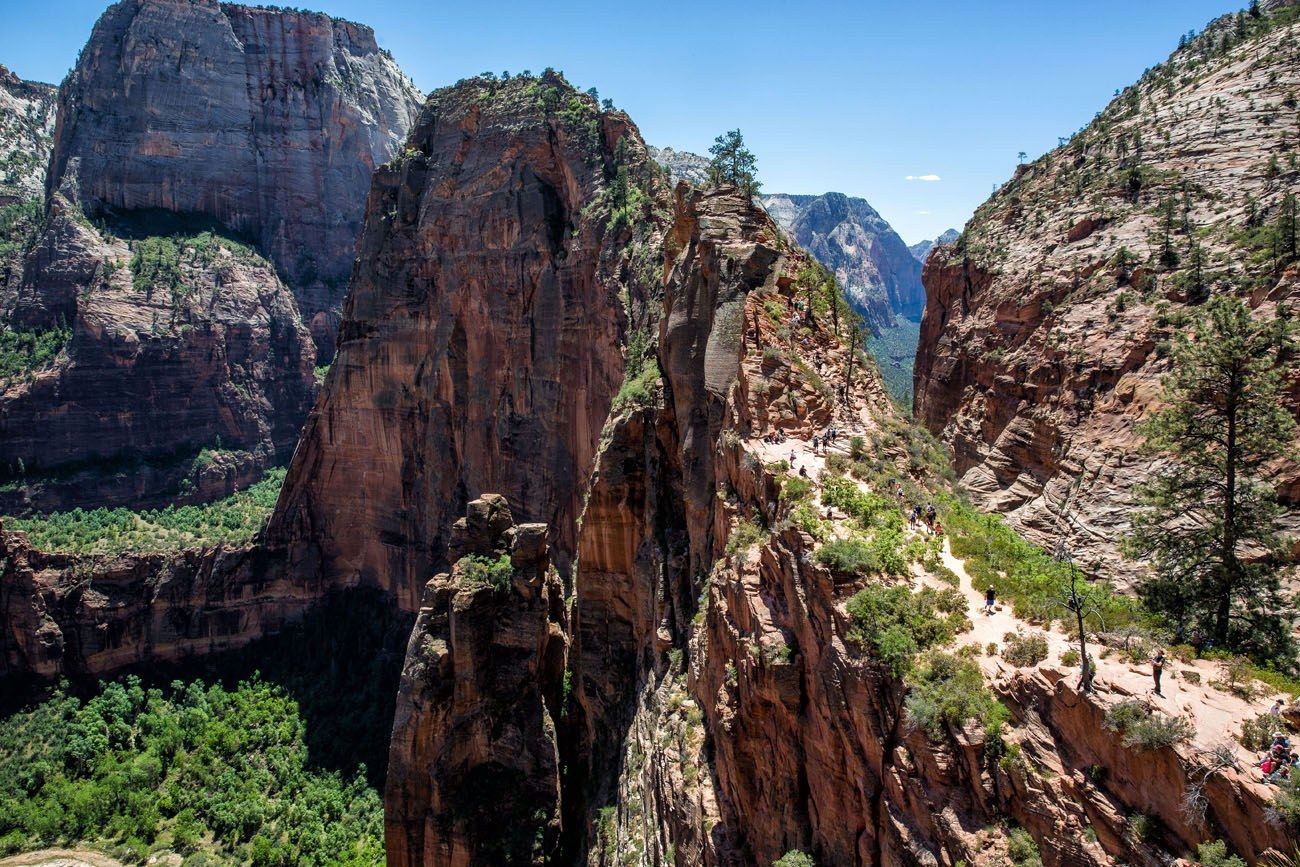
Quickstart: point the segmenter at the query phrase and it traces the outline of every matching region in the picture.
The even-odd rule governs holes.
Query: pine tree
[[[1293,372],[1293,329],[1288,319],[1256,320],[1243,302],[1223,295],[1209,302],[1190,335],[1178,334],[1163,392],[1167,405],[1140,428],[1147,449],[1170,459],[1154,476],[1127,544],[1128,554],[1150,560],[1154,571],[1140,588],[1147,605],[1169,617],[1182,633],[1192,629],[1212,638],[1218,647],[1248,652],[1259,659],[1294,656],[1289,609],[1280,592],[1277,523],[1280,510],[1267,477],[1267,465],[1290,448],[1296,422],[1283,404],[1282,388]]]
[[[716,185],[727,184],[737,186],[742,195],[751,198],[757,194],[761,186],[756,177],[756,160],[753,154],[745,145],[741,131],[736,129],[718,136],[709,151],[713,158],[710,164],[710,181]]]

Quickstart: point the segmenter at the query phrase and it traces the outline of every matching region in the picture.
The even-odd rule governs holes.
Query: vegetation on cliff
[[[375,865],[382,863],[382,805],[362,772],[350,778],[308,766],[304,727],[297,703],[278,687],[255,679],[234,687],[176,682],[167,690],[145,688],[136,677],[104,685],[84,701],[60,689],[47,701],[9,717],[0,728],[0,855],[61,843],[90,841],[109,846],[132,862],[143,862],[155,849],[168,848],[188,856],[187,863]]]
[[[125,508],[78,509],[37,517],[4,519],[5,528],[25,532],[33,546],[45,551],[81,554],[114,554],[171,551],[220,544],[239,544],[249,541],[261,530],[275,505],[286,472],[285,468],[274,468],[260,481],[246,489],[221,500],[205,504],[138,511]]]

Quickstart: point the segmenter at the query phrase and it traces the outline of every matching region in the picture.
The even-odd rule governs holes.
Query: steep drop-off
[[[42,229],[26,253],[24,273],[7,313],[9,327],[45,350],[22,361],[0,391],[0,508],[7,512],[107,505],[147,506],[220,496],[257,479],[266,467],[288,460],[316,390],[312,368],[332,355],[338,306],[346,289],[372,170],[395,152],[415,113],[419,97],[367,28],[319,14],[167,0],[125,0],[107,9],[61,90]],[[233,453],[214,475],[197,459],[204,448]]]
[[[1117,553],[1144,481],[1156,467],[1140,452],[1135,426],[1158,405],[1168,342],[1200,302],[1214,294],[1229,293],[1245,298],[1261,318],[1296,298],[1296,266],[1276,270],[1266,240],[1287,195],[1300,191],[1296,154],[1296,93],[1300,88],[1294,4],[1265,3],[1261,17],[1226,15],[1121,94],[1068,144],[1025,166],[979,209],[958,242],[931,253],[924,274],[928,297],[916,363],[916,416],[951,446],[962,483],[981,507],[1005,513],[1016,528],[1048,546],[1065,537],[1089,572],[1126,576],[1137,568]],[[1278,487],[1290,509],[1286,521],[1293,532],[1299,525],[1300,468],[1290,460],[1277,468]]]
[[[61,91],[48,192],[63,195],[93,222],[148,209],[208,216],[255,243],[290,287],[326,355],[334,338],[333,318],[346,290],[372,170],[395,153],[419,107],[420,95],[365,26],[317,13],[255,8],[206,0],[123,0],[106,10]]]

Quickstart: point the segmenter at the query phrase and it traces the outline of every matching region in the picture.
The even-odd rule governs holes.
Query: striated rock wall
[[[337,310],[346,291],[372,171],[395,153],[420,105],[420,95],[388,55],[379,49],[370,28],[317,13],[262,9],[204,0],[122,0],[105,11],[60,93],[58,121],[47,188],[49,195],[63,194],[94,221],[151,209],[208,216],[255,243],[292,289],[324,355],[332,349]],[[28,278],[40,289],[40,268]],[[71,310],[56,308],[70,321]]]
[[[132,665],[171,662],[236,648],[301,617],[324,593],[311,583],[290,581],[266,566],[274,558],[258,547],[195,550],[180,553],[127,555],[95,558],[45,553],[31,548],[23,533],[0,532],[0,683],[16,685],[26,678],[108,674]]]
[[[56,116],[55,104],[57,89],[51,85],[23,80],[0,64],[0,207],[16,202],[41,198],[45,185],[45,174],[50,155]]]
[[[1048,547],[1064,537],[1088,571],[1127,580],[1136,569],[1117,552],[1144,481],[1157,467],[1140,452],[1136,426],[1158,406],[1169,341],[1206,297],[1221,293],[1238,294],[1265,318],[1296,298],[1296,267],[1274,271],[1266,236],[1287,194],[1300,191],[1300,176],[1292,152],[1300,72],[1293,61],[1300,29],[1265,16],[1226,16],[1122,94],[1068,144],[1025,166],[975,213],[960,242],[934,250],[923,273],[928,296],[915,368],[916,416],[951,447],[962,484],[980,507],[1004,513],[1015,528]],[[1275,477],[1289,509],[1286,521],[1292,535],[1300,528],[1298,466],[1293,460],[1279,464]]]
[[[624,293],[639,267],[619,244],[631,236],[595,216],[617,171],[636,174],[645,163],[644,148],[625,114],[599,112],[592,98],[578,94],[556,75],[505,82],[476,79],[433,93],[407,144],[409,155],[377,172],[336,360],[296,453],[271,532],[304,541],[328,579],[383,587],[412,611],[429,576],[445,569],[449,528],[469,500],[487,491],[506,496],[516,519],[550,525],[553,563],[565,575],[572,559],[584,485],[608,410],[623,376]]]
[[[76,313],[67,323],[62,349],[50,365],[0,382],[0,476],[11,483],[0,494],[3,513],[103,505],[159,506],[200,493],[212,500],[256,480],[266,467],[289,460],[316,388],[313,370],[315,352],[291,292],[279,280],[271,264],[247,248],[216,237],[168,246],[177,258],[175,283],[141,280],[133,268],[134,254],[128,241],[93,229],[57,199],[51,206],[45,234],[28,258],[48,264],[44,288],[49,298],[61,287]],[[202,448],[217,448],[240,453],[241,468],[218,484],[203,478],[196,460]]]

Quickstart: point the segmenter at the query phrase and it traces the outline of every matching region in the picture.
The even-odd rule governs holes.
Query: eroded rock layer
[[[380,51],[370,28],[318,13],[255,8],[206,0],[123,0],[106,10],[59,95],[60,113],[47,189],[64,195],[94,221],[148,209],[209,216],[255,243],[294,290],[304,317],[328,354],[333,336],[332,318],[346,291],[372,171],[395,153],[419,107],[419,94],[386,53]]]
[[[332,356],[339,307],[347,286],[372,170],[395,153],[418,107],[418,94],[367,28],[321,14],[172,0],[124,0],[106,10],[60,92],[43,226],[27,247],[22,279],[0,294],[7,325],[46,350],[0,386],[0,475],[6,483],[0,502],[3,512],[125,505],[140,507],[219,496],[257,479],[268,466],[288,460],[316,390],[313,367]],[[234,455],[221,481],[204,477],[196,460],[204,448]]]
[[[553,563],[564,573],[573,556],[583,488],[609,407],[623,377],[624,293],[644,265],[629,260],[628,202],[614,202],[612,190],[645,168],[644,148],[625,114],[599,112],[592,97],[576,94],[560,77],[552,75],[503,82],[475,79],[432,94],[407,144],[406,156],[377,172],[335,362],[295,456],[271,533],[308,541],[300,556],[319,561],[327,579],[383,587],[414,611],[428,576],[447,568],[448,532],[468,501],[484,492],[505,495],[517,520],[550,525]],[[595,215],[623,206],[622,226]],[[643,205],[631,214],[644,221]]]
[[[1136,569],[1117,552],[1154,459],[1140,454],[1136,425],[1158,405],[1170,339],[1210,294],[1237,293],[1264,319],[1296,296],[1296,267],[1276,268],[1266,241],[1287,196],[1300,190],[1294,147],[1300,68],[1295,62],[1296,27],[1291,3],[1265,4],[1261,17],[1226,15],[1123,93],[1068,144],[1025,166],[976,212],[959,243],[935,248],[923,273],[928,296],[915,372],[916,416],[951,446],[962,484],[981,507],[1003,512],[1017,529],[1049,547],[1063,537],[1090,572],[1124,578]],[[1297,464],[1279,464],[1275,479],[1286,503],[1292,533],[1299,525]]]

